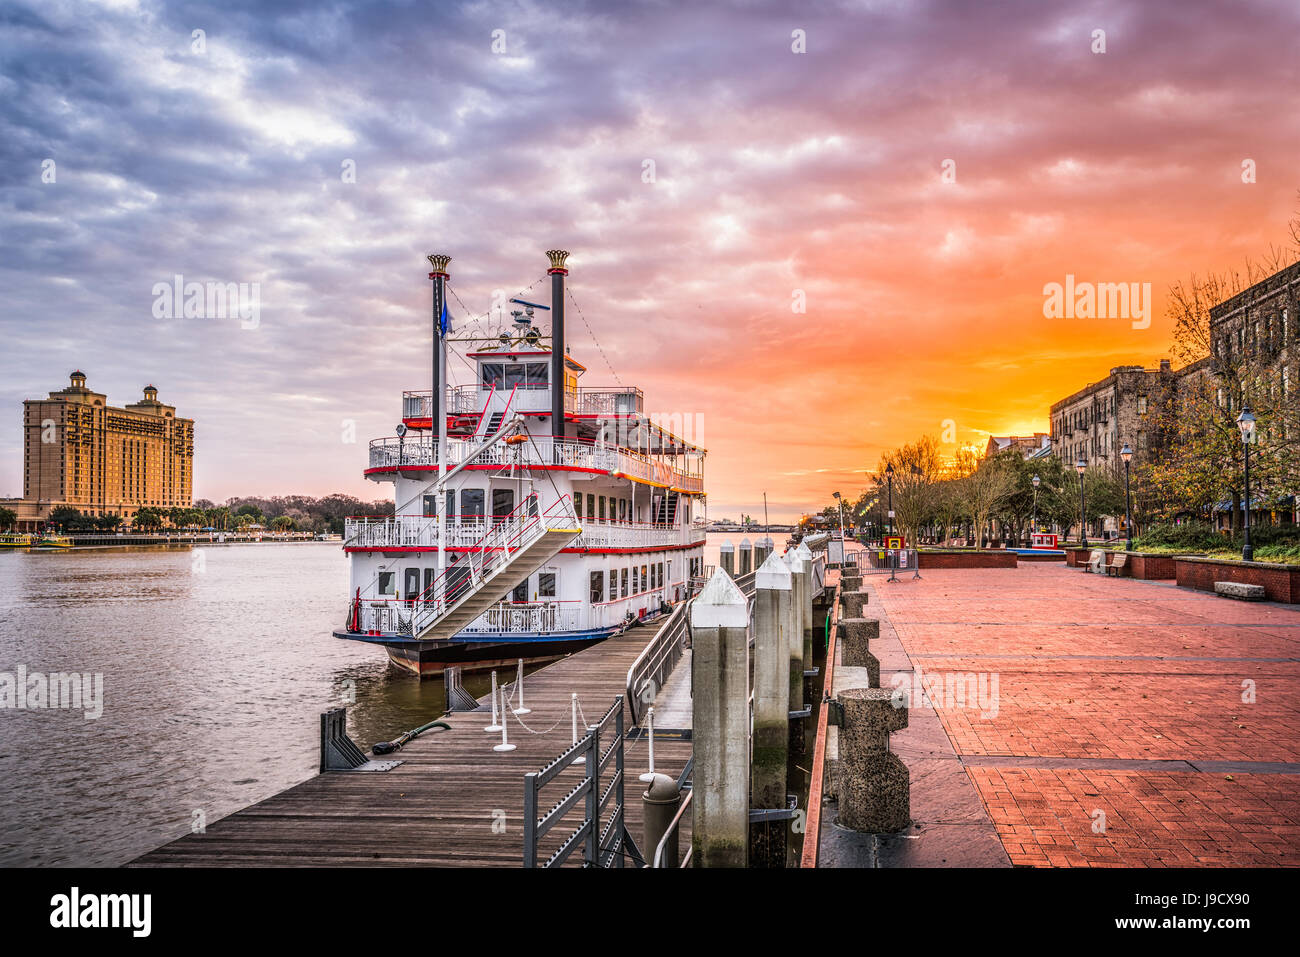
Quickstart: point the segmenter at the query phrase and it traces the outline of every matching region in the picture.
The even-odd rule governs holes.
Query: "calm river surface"
[[[418,681],[389,666],[382,649],[331,637],[347,610],[347,562],[338,542],[171,548],[125,548],[70,552],[0,552],[0,672],[103,674],[103,715],[88,721],[83,711],[0,707],[0,865],[116,865],[188,832],[199,814],[209,823],[315,775],[318,764],[319,714],[346,703],[350,735],[363,749],[440,716],[445,706],[441,681]],[[716,564],[718,545],[740,535],[708,535],[706,562]],[[475,696],[487,693],[487,677],[466,676],[465,685]],[[786,536],[773,534],[780,551]]]
[[[229,545],[196,549],[137,548],[95,551],[0,553],[0,671],[103,673],[103,714],[89,721],[82,711],[0,708],[0,865],[116,865],[189,831],[198,812],[211,822],[316,774],[320,714],[347,703],[350,734],[364,748],[438,716],[444,711],[442,682],[416,680],[391,669],[382,650],[330,636],[346,611],[347,562],[338,543]]]

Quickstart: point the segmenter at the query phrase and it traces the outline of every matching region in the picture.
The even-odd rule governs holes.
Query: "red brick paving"
[[[1106,578],[1059,566],[1039,564],[1004,570],[930,570],[921,581],[877,585],[880,600],[915,667],[933,675],[954,672],[998,674],[997,715],[939,700],[935,707],[959,756],[1025,756],[1027,765],[967,766],[1014,865],[1043,866],[1300,866],[1300,774],[1031,766],[1042,758],[1183,761],[1300,762],[1300,662],[1223,661],[1227,658],[1300,658],[1300,608],[1240,603],[1160,584]],[[1243,703],[1242,681],[1254,681],[1255,703]]]

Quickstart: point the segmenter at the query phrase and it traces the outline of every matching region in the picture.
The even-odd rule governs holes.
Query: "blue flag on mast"
[[[440,318],[440,335],[445,338],[448,330],[449,316],[446,302],[445,299],[442,305],[442,310]]]

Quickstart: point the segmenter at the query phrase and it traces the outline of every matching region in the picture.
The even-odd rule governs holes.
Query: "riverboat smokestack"
[[[427,258],[432,268],[429,277],[433,282],[432,318],[433,322],[432,383],[430,410],[432,435],[436,438],[439,433],[440,423],[445,422],[445,391],[443,381],[445,371],[443,365],[442,323],[441,319],[445,306],[445,284],[449,277],[447,269],[452,257],[442,254],[429,254]]]
[[[552,416],[551,429],[554,436],[563,438],[565,434],[565,339],[564,332],[565,300],[565,278],[568,273],[566,266],[569,251],[555,249],[546,251],[551,265],[547,272],[551,275],[552,291],[551,320],[551,346]]]

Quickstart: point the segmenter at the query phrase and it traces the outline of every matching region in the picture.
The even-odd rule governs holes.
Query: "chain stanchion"
[[[497,695],[498,696],[497,673],[494,669],[491,673],[491,694],[492,716],[491,724],[483,729],[487,733],[496,733],[502,731],[504,722],[503,718],[499,720]]]
[[[502,699],[501,703],[502,719],[501,732],[502,738],[501,743],[494,746],[493,750],[497,752],[508,752],[516,749],[516,745],[509,743],[508,738],[508,734],[507,723],[505,719],[507,704],[504,687],[501,691]]]

